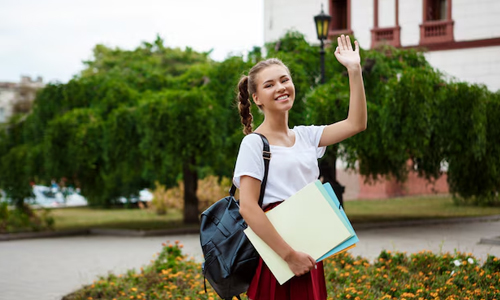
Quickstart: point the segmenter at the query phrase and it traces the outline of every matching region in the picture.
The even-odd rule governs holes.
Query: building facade
[[[319,13],[322,5],[331,16],[330,37],[334,37],[340,34],[353,34],[363,48],[368,49],[384,43],[404,48],[424,48],[426,58],[432,66],[456,80],[484,84],[492,91],[500,90],[500,17],[500,1],[496,0],[333,0],[265,0],[264,11],[264,38],[266,43],[276,40],[289,30],[293,29],[305,34],[307,40],[312,43],[317,43],[313,16]]]
[[[0,82],[0,124],[5,123],[16,113],[27,113],[31,110],[32,104],[36,96],[37,91],[45,86],[41,77],[39,77],[35,80],[32,80],[31,77],[26,76],[22,76],[20,82],[15,83],[11,82]]]
[[[332,42],[340,34],[353,34],[362,48],[371,49],[385,43],[401,48],[417,48],[425,51],[425,57],[432,66],[445,74],[452,80],[483,84],[491,91],[500,90],[500,0],[318,0],[264,0],[264,38],[266,43],[277,40],[289,30],[296,30],[302,33],[310,43],[318,43],[313,17],[320,12],[322,7],[332,18],[328,36]],[[400,184],[393,181],[381,181],[371,185],[365,184],[363,178],[355,172],[346,171],[341,167],[343,162],[337,161],[338,181],[347,187],[343,199],[364,199],[435,193],[448,193],[446,174],[434,183],[429,183],[411,173],[406,183]]]

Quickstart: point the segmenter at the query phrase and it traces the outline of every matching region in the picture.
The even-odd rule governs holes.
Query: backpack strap
[[[262,207],[267,181],[269,169],[269,165],[271,157],[270,146],[268,141],[266,137],[263,135],[259,133],[254,133],[260,136],[263,142],[263,152],[262,154],[264,162],[264,176],[262,181],[261,186],[259,201],[259,206]]]
[[[261,183],[261,187],[259,199],[259,206],[262,207],[268,175],[269,169],[269,165],[271,157],[270,146],[268,141],[266,137],[263,135],[259,133],[254,132],[254,134],[256,134],[260,136],[263,142],[263,150],[262,155],[264,162],[264,176]],[[236,187],[233,183],[229,192],[231,196],[234,196],[236,191]]]

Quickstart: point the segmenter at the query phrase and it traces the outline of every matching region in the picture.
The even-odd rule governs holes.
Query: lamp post
[[[336,173],[337,148],[335,148],[335,154],[331,155],[327,158],[320,161],[320,165],[319,165],[321,174],[325,182],[330,182],[335,193],[341,205],[343,206],[343,194],[346,188],[338,183]],[[326,82],[325,73],[325,59],[324,40],[328,39],[328,34],[331,20],[331,16],[325,14],[322,5],[320,14],[315,16],[314,19],[316,27],[317,36],[320,41],[320,53],[321,75],[321,79],[320,83],[323,84]]]
[[[314,18],[316,29],[317,36],[320,41],[320,53],[321,75],[321,84],[324,84],[326,80],[325,77],[325,59],[324,40],[328,39],[328,34],[331,20],[331,16],[324,13],[322,4],[320,14],[315,16]]]

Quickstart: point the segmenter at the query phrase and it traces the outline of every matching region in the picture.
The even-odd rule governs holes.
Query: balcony
[[[375,28],[371,30],[371,47],[372,49],[384,44],[389,45],[396,47],[401,47],[400,36],[400,32],[401,28],[398,26],[395,27],[379,28]]]
[[[451,20],[441,20],[437,21],[427,21],[420,25],[420,45],[434,44],[439,43],[453,42],[454,38],[453,37],[453,28],[454,22]]]

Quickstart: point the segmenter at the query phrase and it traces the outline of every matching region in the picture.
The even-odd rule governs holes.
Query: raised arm
[[[336,48],[335,55],[339,62],[347,68],[349,78],[350,94],[349,111],[346,119],[329,125],[324,129],[319,146],[327,146],[337,143],[366,129],[367,123],[367,114],[366,99],[362,75],[362,71],[360,63],[359,46],[358,41],[354,41],[355,47],[353,50],[349,36],[341,35],[338,39],[338,47]]]
[[[250,228],[272,249],[283,259],[285,260],[292,271],[297,277],[310,271],[315,265],[314,259],[309,255],[302,252],[297,252],[289,245],[281,237],[258,204],[261,181],[249,176],[242,176],[240,179],[240,213],[243,217]]]

